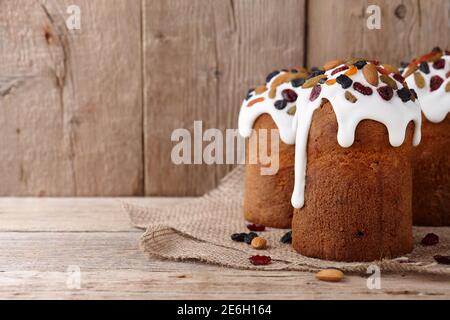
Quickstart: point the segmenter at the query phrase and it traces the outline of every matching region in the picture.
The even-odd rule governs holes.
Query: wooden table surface
[[[120,199],[104,198],[55,199],[41,198],[0,198],[0,299],[404,299],[450,299],[450,278],[441,276],[397,275],[382,275],[381,290],[368,290],[365,277],[349,276],[342,283],[327,283],[316,280],[313,274],[296,272],[266,272],[233,270],[210,265],[164,261],[147,257],[140,251],[138,240],[143,231],[132,228],[127,216],[121,209]],[[142,205],[158,205],[175,203],[183,199],[136,198],[127,200]],[[70,270],[81,270],[80,289],[67,284],[72,279]]]

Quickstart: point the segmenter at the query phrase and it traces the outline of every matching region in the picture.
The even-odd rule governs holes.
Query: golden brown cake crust
[[[443,122],[436,124],[430,122],[423,116],[422,137],[422,142],[414,153],[413,196],[413,221],[415,225],[434,226],[450,226],[450,114],[446,118]]]
[[[412,188],[411,155],[414,124],[409,125],[405,142],[401,147],[395,148],[390,145],[387,130],[382,124],[369,120],[361,122],[356,131],[356,140],[351,148],[342,148],[337,142],[337,124],[336,117],[331,105],[327,102],[315,112],[309,136],[305,200],[305,206],[301,209],[295,210],[292,226],[293,230],[293,247],[303,255],[316,258],[341,261],[371,261],[383,258],[394,257],[411,252],[413,248],[411,202]]]
[[[262,224],[269,227],[282,228],[290,228],[293,212],[290,199],[292,194],[294,179],[295,146],[286,144],[279,140],[279,172],[275,175],[265,176],[261,175],[261,164],[248,164],[249,154],[249,143],[247,143],[246,150],[245,184],[244,197],[244,216],[247,221],[254,223]],[[253,127],[256,135],[262,129],[278,129],[271,117],[267,114],[262,114],[255,122]],[[269,139],[268,147],[269,153],[271,152]]]

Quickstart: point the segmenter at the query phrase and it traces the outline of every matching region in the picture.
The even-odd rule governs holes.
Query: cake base
[[[295,146],[286,144],[279,140],[279,171],[274,175],[261,175],[261,167],[257,150],[250,150],[248,142],[246,148],[245,184],[244,197],[244,215],[246,220],[253,223],[262,224],[268,227],[281,228],[291,228],[291,224],[293,213],[293,208],[291,204],[291,198],[294,182],[294,178]],[[254,123],[254,134],[258,135],[260,129],[277,129],[276,125],[269,115],[263,114]],[[251,155],[256,159],[258,164],[249,164],[249,159]],[[270,142],[269,138],[268,149],[271,154]],[[270,130],[267,135],[270,137]],[[253,154],[248,153],[253,152]]]
[[[430,122],[423,116],[422,137],[422,142],[414,153],[413,170],[414,168],[413,181],[413,222],[415,225],[430,226],[450,226],[450,114],[446,118],[443,122],[436,124]]]
[[[308,158],[305,197],[305,206],[295,211],[292,224],[293,232],[293,247],[301,254],[309,257],[339,261],[371,261],[387,258],[393,258],[411,252],[413,248],[412,223],[412,167],[411,162],[413,130],[415,126],[411,123],[408,128],[405,143],[396,149],[389,144],[387,129],[380,123],[369,120],[362,121],[356,130],[355,143],[349,148],[343,148],[337,142],[338,127],[335,114],[329,101],[315,112],[310,132],[308,146]]]

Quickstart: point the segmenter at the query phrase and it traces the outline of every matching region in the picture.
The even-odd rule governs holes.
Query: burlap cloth
[[[141,239],[141,246],[144,252],[156,257],[180,261],[196,261],[239,269],[278,270],[308,271],[313,272],[326,268],[338,268],[348,273],[366,274],[367,267],[371,264],[377,264],[383,272],[410,273],[425,273],[450,275],[450,266],[436,264],[433,255],[450,255],[450,228],[437,228],[415,227],[414,234],[416,245],[415,250],[409,255],[393,260],[385,260],[372,263],[347,263],[327,261],[304,257],[295,252],[290,245],[281,243],[280,238],[285,234],[286,230],[269,229],[261,234],[267,239],[270,246],[267,250],[261,251],[253,249],[248,245],[231,241],[230,235],[239,232],[248,232],[242,213],[243,177],[244,170],[242,166],[237,168],[224,178],[218,187],[204,196],[171,206],[146,208],[127,203],[123,204],[125,210],[129,215],[133,225],[146,230]],[[272,263],[266,266],[254,266],[250,264],[248,258],[256,254],[272,256]],[[440,241],[437,246],[425,247],[420,244],[421,239],[430,231],[439,235]]]

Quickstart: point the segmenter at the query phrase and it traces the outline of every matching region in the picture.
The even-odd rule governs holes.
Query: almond
[[[331,60],[333,61],[328,61],[328,62],[324,64],[323,69],[327,71],[335,68],[340,65],[344,63],[342,60]]]
[[[256,237],[252,240],[251,245],[254,249],[261,250],[266,248],[267,246],[267,240],[261,237]]]
[[[421,89],[425,87],[425,80],[421,73],[419,72],[415,72],[414,75],[414,79],[417,87]]]
[[[404,75],[402,76],[405,78],[406,78],[418,70],[418,66],[415,64],[413,64],[409,66],[408,67]]]
[[[389,64],[382,64],[382,67],[390,73],[399,73],[399,72],[398,68],[395,67]]]
[[[318,280],[331,282],[339,282],[344,278],[344,274],[342,271],[335,269],[328,269],[320,271],[316,275],[316,277]]]
[[[363,69],[363,74],[367,82],[375,87],[378,86],[379,81],[378,76],[378,72],[375,65],[370,63],[371,64],[366,64]]]

